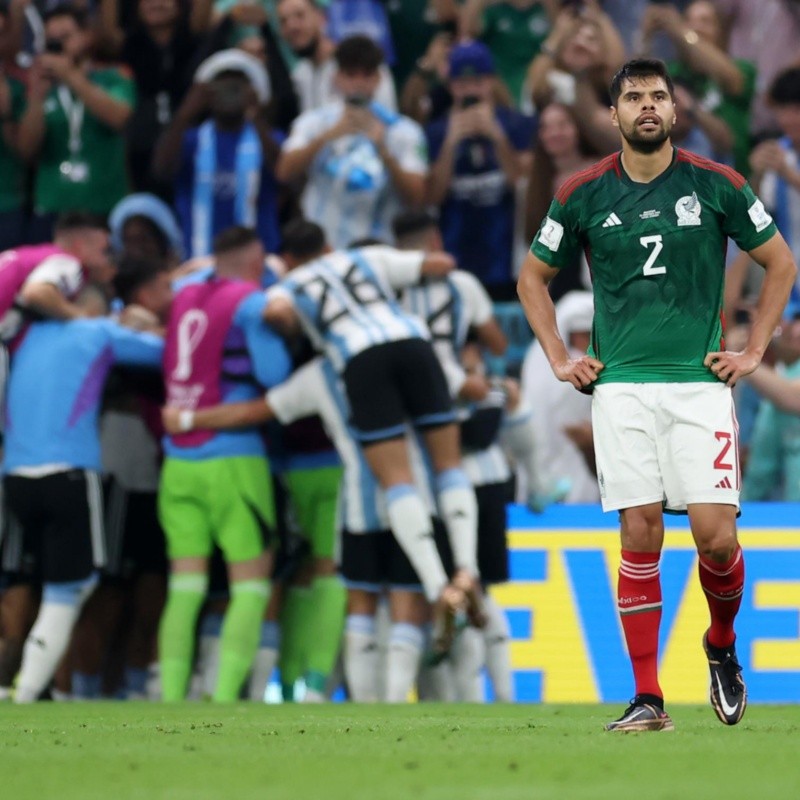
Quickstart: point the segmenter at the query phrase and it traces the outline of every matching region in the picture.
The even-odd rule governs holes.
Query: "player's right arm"
[[[162,419],[168,433],[172,434],[201,429],[208,430],[227,429],[254,426],[275,419],[285,425],[302,418],[318,413],[320,401],[319,377],[320,359],[315,359],[294,372],[288,379],[261,397],[250,401],[222,404],[201,409],[192,412],[169,406],[162,409]]]
[[[547,357],[555,376],[562,381],[571,383],[577,389],[585,388],[595,381],[603,367],[601,362],[587,355],[577,359],[572,358],[558,330],[554,305],[547,288],[549,283],[558,271],[530,251],[522,266],[517,288],[519,296],[529,322]]]
[[[229,429],[258,426],[274,418],[274,413],[265,396],[255,400],[211,406],[193,412],[170,406],[162,407],[162,419],[166,432],[171,435],[197,430],[210,430]]]

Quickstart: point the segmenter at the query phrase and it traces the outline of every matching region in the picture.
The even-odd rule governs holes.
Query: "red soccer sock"
[[[745,577],[744,559],[741,547],[737,546],[736,550],[730,560],[721,564],[700,556],[698,571],[701,585],[706,595],[711,617],[711,625],[708,632],[708,641],[713,647],[722,648],[729,647],[735,640],[733,623],[740,607]]]
[[[648,694],[664,698],[658,682],[658,639],[662,610],[662,598],[659,569],[660,553],[641,553],[623,549],[618,582],[618,606],[622,625],[633,669],[637,695]]]

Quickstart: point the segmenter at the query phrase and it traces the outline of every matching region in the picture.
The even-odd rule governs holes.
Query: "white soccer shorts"
[[[608,512],[663,501],[667,510],[685,511],[688,505],[698,503],[714,503],[739,506],[741,479],[738,445],[738,427],[731,390],[722,383],[607,383],[596,387],[593,394],[592,411],[595,451],[603,510]]]

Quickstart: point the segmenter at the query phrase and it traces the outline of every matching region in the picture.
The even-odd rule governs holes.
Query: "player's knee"
[[[622,536],[623,548],[646,552],[652,552],[660,550],[663,539],[663,521],[660,513],[654,514],[636,509],[628,509],[623,513]]]
[[[698,537],[697,547],[699,555],[705,559],[717,563],[725,563],[729,561],[736,550],[737,542],[735,531],[715,531],[705,537]]]

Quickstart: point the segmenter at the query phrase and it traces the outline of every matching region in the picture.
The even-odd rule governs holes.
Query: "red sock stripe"
[[[743,593],[743,586],[729,594],[730,595],[723,596],[716,594],[705,587],[702,588],[705,594],[718,600],[724,602],[728,602],[740,599]]]
[[[736,551],[729,561],[721,565],[706,559],[700,556],[699,560],[700,566],[713,575],[720,577],[726,576],[732,573],[738,566],[743,557],[742,549],[739,545]]]
[[[620,573],[634,580],[646,580],[654,577],[658,575],[660,566],[660,552],[652,553],[642,553],[623,550],[620,566]]]

